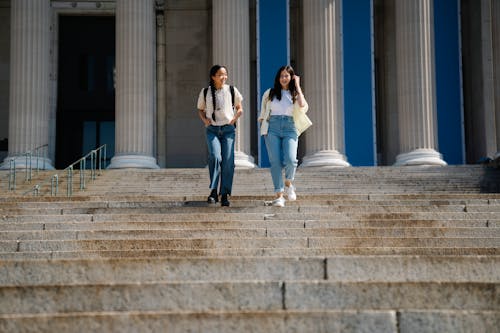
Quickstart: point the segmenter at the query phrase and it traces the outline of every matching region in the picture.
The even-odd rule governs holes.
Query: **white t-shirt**
[[[274,96],[271,102],[271,116],[277,115],[288,116],[292,116],[293,112],[293,102],[291,94],[289,90],[282,90],[281,93],[282,95],[281,100],[278,100],[276,96]]]
[[[216,106],[215,115],[215,123],[212,117],[213,111],[214,113],[213,107],[211,87],[208,88],[206,96],[206,102],[202,89],[199,95],[197,105],[197,110],[204,110],[207,118],[211,120],[211,125],[220,126],[227,125],[234,117],[234,111],[232,106],[230,86],[225,84],[222,88],[215,91]],[[241,93],[234,86],[234,105],[240,105],[243,99]]]

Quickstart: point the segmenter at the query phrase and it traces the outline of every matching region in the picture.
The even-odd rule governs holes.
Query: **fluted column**
[[[345,156],[344,122],[342,88],[341,31],[341,0],[304,0],[303,6],[304,18],[304,84],[306,98],[309,104],[310,116],[314,124],[306,133],[306,154],[302,163],[302,167],[315,166],[349,166]]]
[[[116,6],[116,112],[115,155],[112,159],[109,168],[158,168],[153,153],[155,92],[154,86],[155,76],[154,72],[155,56],[155,23],[154,0],[117,0]]]
[[[10,2],[11,10],[10,88],[9,105],[9,155],[5,160],[4,167],[8,167],[8,160],[15,159],[17,168],[25,168],[29,163],[23,155],[26,151],[31,151],[40,146],[49,145],[49,103],[50,87],[49,82],[50,30],[50,0],[18,0]],[[45,147],[39,150],[43,155],[39,167],[46,169],[53,169],[51,161],[48,157],[48,149]],[[35,167],[34,161],[31,166]]]
[[[493,84],[495,93],[494,96],[496,127],[496,142],[497,150],[495,158],[500,158],[500,1],[492,1],[492,26],[493,54],[494,80]]]
[[[395,2],[396,12],[396,51],[397,73],[399,127],[400,139],[400,153],[396,158],[396,165],[446,165],[437,149],[437,120],[435,74],[433,0],[399,0]]]
[[[251,114],[250,105],[250,49],[249,12],[249,4],[248,0],[213,0],[212,6],[213,42],[213,63],[227,66],[229,78],[229,81],[240,91],[244,98],[242,104],[243,110],[243,114],[237,126],[235,144],[235,162],[236,168],[251,168],[255,167],[254,160],[250,153]]]

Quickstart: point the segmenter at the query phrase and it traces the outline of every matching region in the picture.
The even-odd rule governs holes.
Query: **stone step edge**
[[[366,313],[369,314],[378,314],[391,313],[395,315],[396,312],[422,314],[455,314],[466,315],[483,314],[500,315],[500,310],[472,310],[450,309],[415,309],[409,310],[389,309],[383,310],[367,309],[361,310],[356,308],[350,309],[323,309],[299,310],[295,309],[277,310],[207,310],[201,311],[179,310],[175,311],[167,310],[118,311],[99,311],[77,312],[39,313],[24,313],[0,314],[0,320],[10,319],[35,318],[45,319],[49,317],[89,317],[96,316],[100,317],[123,316],[147,316],[168,315],[195,316],[204,315],[208,316],[243,315],[300,315],[345,314],[354,315]]]
[[[80,201],[89,202],[96,202],[107,201],[112,202],[134,198],[137,202],[148,201],[175,201],[206,200],[207,195],[166,195],[154,194],[126,195],[116,194],[110,197],[103,194],[95,194],[91,196],[77,194],[69,198],[61,196],[36,197],[30,196],[10,196],[4,197],[0,196],[0,202],[76,202]],[[356,194],[350,193],[344,194],[340,193],[326,194],[304,194],[299,196],[306,199],[310,198],[322,200],[335,200],[339,198],[347,198],[371,201],[384,200],[385,198],[407,200],[413,200],[416,198],[431,199],[436,200],[446,198],[457,200],[464,198],[467,199],[500,199],[500,193],[449,193],[420,192],[416,193],[378,193]],[[233,200],[265,199],[272,197],[272,194],[250,195],[236,195],[232,196]]]
[[[457,255],[460,256],[471,256],[482,255],[487,256],[496,255],[500,255],[500,248],[482,247],[457,248],[455,247],[395,247],[345,247],[341,248],[289,248],[285,249],[281,248],[254,248],[250,249],[242,248],[237,249],[233,248],[207,249],[147,249],[125,250],[97,250],[75,251],[48,251],[26,252],[4,252],[0,253],[0,261],[7,260],[22,261],[36,259],[48,260],[59,259],[74,259],[111,258],[115,259],[132,258],[147,258],[188,257],[232,257],[261,256],[265,257],[272,256],[293,256],[306,258],[310,256],[359,255],[384,256],[385,255],[411,255],[426,256],[430,255],[439,256]]]

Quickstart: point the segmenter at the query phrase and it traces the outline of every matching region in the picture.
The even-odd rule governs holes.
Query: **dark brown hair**
[[[270,102],[275,96],[278,100],[281,100],[282,96],[281,92],[282,88],[280,81],[281,72],[283,71],[287,71],[290,75],[291,76],[291,80],[289,84],[289,90],[292,97],[292,102],[295,103],[296,97],[298,94],[296,90],[295,83],[294,75],[295,75],[293,68],[291,66],[287,65],[288,66],[284,66],[280,67],[275,76],[274,84],[273,89],[272,87],[269,94],[269,98]]]

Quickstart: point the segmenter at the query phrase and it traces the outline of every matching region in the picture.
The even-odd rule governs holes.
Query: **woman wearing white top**
[[[218,195],[221,194],[221,206],[229,206],[230,204],[228,197],[231,195],[234,172],[234,147],[236,122],[243,112],[241,103],[243,98],[239,91],[235,88],[230,87],[226,83],[228,76],[226,66],[214,65],[210,70],[210,82],[208,88],[203,88],[199,95],[197,106],[199,116],[205,125],[206,129],[206,138],[208,150],[208,163],[210,178],[210,194],[207,200],[208,203],[213,204],[218,202]],[[233,103],[232,88],[234,91],[234,106]],[[219,186],[220,179],[220,187],[219,194],[217,190]]]
[[[294,69],[290,66],[283,66],[277,72],[274,82],[274,87],[266,91],[263,96],[262,101],[261,114],[258,120],[262,123],[264,119],[267,127],[261,126],[261,135],[264,135],[266,145],[271,166],[270,170],[273,182],[276,197],[272,202],[273,206],[284,207],[285,203],[284,193],[289,201],[296,200],[295,186],[291,183],[294,179],[297,166],[298,132],[295,126],[293,115],[295,107],[307,110],[307,103],[302,92],[300,85],[300,77],[294,74]],[[282,173],[284,168],[285,174],[285,180],[283,183]]]

